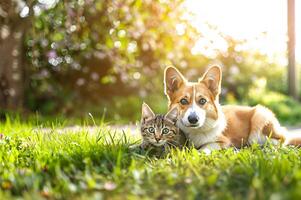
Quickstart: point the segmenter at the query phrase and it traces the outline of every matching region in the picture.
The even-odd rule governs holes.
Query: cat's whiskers
[[[166,141],[166,143],[174,147],[180,146],[178,145],[180,144],[176,141],[173,141],[173,143],[169,141]]]

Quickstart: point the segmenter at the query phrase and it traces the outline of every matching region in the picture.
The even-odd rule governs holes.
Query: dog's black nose
[[[190,124],[196,124],[197,123],[199,118],[198,117],[195,113],[192,113],[188,116],[188,120]]]

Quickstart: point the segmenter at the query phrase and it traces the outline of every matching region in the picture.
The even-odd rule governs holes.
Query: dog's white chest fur
[[[177,123],[177,126],[184,132],[187,138],[194,146],[194,147],[199,148],[203,146],[208,146],[205,144],[211,144],[212,148],[217,150],[219,146],[215,148],[216,144],[213,144],[214,146],[213,148],[212,144],[218,141],[218,138],[222,133],[226,126],[226,121],[224,117],[224,115],[217,120],[213,120],[207,118],[203,126],[198,128],[188,127],[184,126],[180,119]]]

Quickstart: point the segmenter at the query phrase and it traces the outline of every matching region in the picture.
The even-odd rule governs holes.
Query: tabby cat
[[[158,149],[167,150],[171,147],[178,147],[182,148],[185,145],[186,139],[184,135],[176,125],[175,125],[177,120],[178,112],[177,108],[172,109],[168,113],[164,115],[158,114],[154,114],[150,107],[145,103],[143,103],[142,108],[141,129],[142,140],[142,144],[139,146],[143,149],[150,148],[150,147]]]

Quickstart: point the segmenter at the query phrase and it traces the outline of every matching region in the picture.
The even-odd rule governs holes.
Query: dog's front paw
[[[208,148],[205,148],[200,151],[203,152],[207,155],[210,155],[212,152],[212,150]]]

